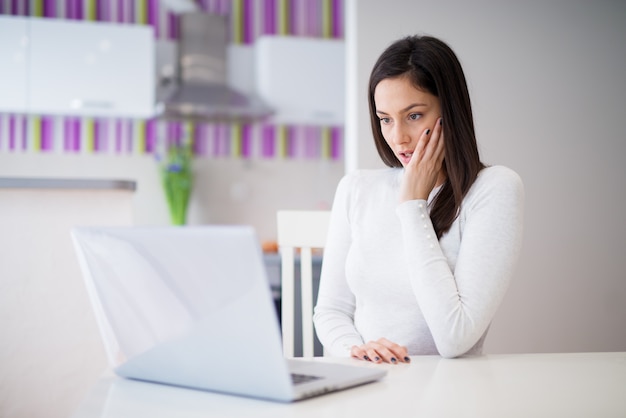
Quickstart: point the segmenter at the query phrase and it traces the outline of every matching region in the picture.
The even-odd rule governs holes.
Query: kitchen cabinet
[[[255,43],[256,86],[260,97],[276,111],[272,119],[275,123],[326,126],[340,126],[344,124],[345,112],[345,41],[335,39],[321,39],[290,36],[260,36]]]
[[[0,41],[0,51],[6,61],[12,60],[13,64],[0,67],[1,83],[12,84],[12,90],[8,98],[2,100],[1,110],[6,112],[97,117],[116,116],[139,118],[148,118],[153,115],[155,90],[154,59],[155,51],[153,31],[151,26],[36,18],[4,17],[1,23],[0,39],[5,39],[5,30],[9,39]],[[15,39],[20,39],[21,49],[17,48]],[[19,60],[20,52],[26,57],[23,61]]]
[[[8,112],[10,111],[20,113],[26,112],[27,108],[27,30],[28,18],[0,16],[0,112]]]

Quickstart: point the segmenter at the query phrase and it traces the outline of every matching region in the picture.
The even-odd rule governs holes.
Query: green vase
[[[192,166],[193,154],[191,142],[187,140],[182,143],[170,145],[161,164],[161,175],[162,183],[169,211],[171,223],[174,225],[185,225],[187,222],[187,211],[192,189],[192,177],[193,179]]]
[[[187,214],[188,206],[191,194],[192,184],[190,172],[182,171],[175,172],[169,171],[165,171],[163,177],[163,184],[169,211],[171,223],[174,225],[185,225],[187,222]]]

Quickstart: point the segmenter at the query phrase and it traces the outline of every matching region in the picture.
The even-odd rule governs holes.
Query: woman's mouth
[[[413,151],[403,151],[405,152],[401,152],[398,154],[400,158],[401,163],[404,165],[408,164],[409,160],[410,161],[413,154]]]

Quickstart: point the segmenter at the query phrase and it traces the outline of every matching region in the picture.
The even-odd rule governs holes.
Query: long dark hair
[[[385,50],[374,65],[369,82],[369,105],[372,129],[376,147],[381,158],[386,165],[392,167],[403,167],[383,137],[374,99],[375,87],[384,79],[408,75],[415,87],[438,97],[441,109],[445,144],[445,155],[443,167],[447,175],[447,180],[432,203],[431,218],[438,238],[448,231],[456,218],[462,201],[481,169],[485,167],[480,160],[476,141],[470,100],[465,77],[460,62],[449,46],[441,40],[427,36],[411,36],[396,41]]]

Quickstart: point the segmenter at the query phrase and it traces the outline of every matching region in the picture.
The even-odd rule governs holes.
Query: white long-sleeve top
[[[346,175],[338,185],[333,205],[327,243],[324,253],[319,294],[314,316],[316,333],[330,355],[349,356],[351,347],[383,337],[398,344],[407,346],[410,355],[437,354],[447,357],[481,353],[485,335],[512,277],[522,242],[524,189],[521,178],[513,171],[501,165],[483,169],[463,200],[458,216],[447,233],[438,241],[429,214],[429,205],[438,190],[434,189],[427,201],[415,200],[399,203],[399,186],[404,172],[402,168],[357,171]]]

